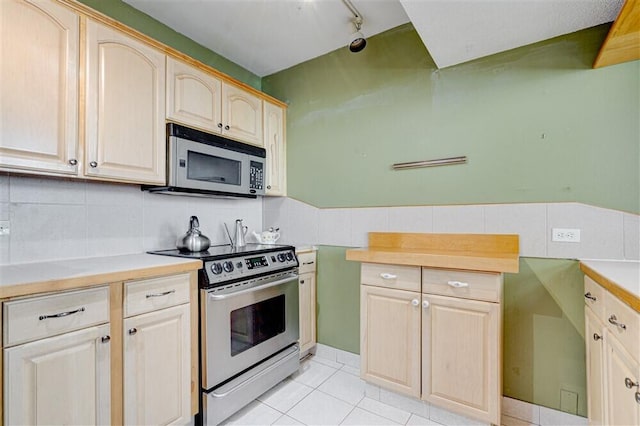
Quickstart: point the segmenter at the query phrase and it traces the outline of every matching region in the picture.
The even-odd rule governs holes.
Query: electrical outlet
[[[552,228],[552,242],[567,242],[576,243],[580,242],[580,229],[555,228]]]
[[[7,235],[11,234],[10,233],[10,222],[8,221],[0,221],[0,236]]]

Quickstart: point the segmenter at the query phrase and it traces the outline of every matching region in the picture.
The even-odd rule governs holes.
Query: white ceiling
[[[124,0],[124,1],[219,54],[262,77],[279,71],[345,46],[352,40],[355,29],[352,23],[353,15],[341,0]],[[362,31],[366,38],[411,21],[438,67],[442,68],[615,20],[624,0],[352,0],[364,19]]]

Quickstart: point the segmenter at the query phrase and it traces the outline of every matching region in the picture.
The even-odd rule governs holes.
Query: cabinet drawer
[[[381,264],[363,263],[361,267],[361,283],[363,284],[389,288],[399,289],[411,291],[420,292],[420,267],[416,266],[405,266]]]
[[[585,305],[590,307],[595,314],[603,321],[605,320],[604,303],[604,298],[605,292],[604,288],[599,285],[593,280],[589,277],[585,275],[584,295],[585,293]]]
[[[313,252],[308,252],[297,255],[299,263],[299,274],[302,274],[310,272],[314,272],[316,269],[316,251],[311,251]]]
[[[626,350],[634,357],[636,361],[640,361],[640,313],[635,312],[632,308],[625,304],[609,292],[605,292],[604,302],[605,308],[605,323],[610,332],[618,339]],[[614,322],[619,324],[618,326]]]
[[[4,346],[10,346],[36,340],[108,322],[109,318],[109,294],[108,287],[103,287],[27,298],[4,303],[3,315],[4,325]]]
[[[422,292],[426,293],[470,299],[497,302],[501,302],[503,278],[501,274],[495,273],[468,272],[456,270],[436,269],[422,268]]]
[[[190,279],[188,274],[175,275],[129,282],[125,283],[124,306],[124,317],[128,317],[189,302],[189,291]]]

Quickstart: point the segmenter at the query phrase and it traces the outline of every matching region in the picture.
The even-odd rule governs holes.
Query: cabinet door
[[[129,318],[124,320],[124,424],[131,425],[187,424],[190,420],[190,382],[190,348],[189,304],[185,304]]]
[[[604,340],[603,331],[605,327],[589,307],[585,307],[585,330],[587,390],[588,417],[590,425],[604,425],[604,396],[606,392],[604,388],[605,384],[603,379],[604,365]]]
[[[222,89],[222,95],[223,99],[222,110],[223,135],[244,142],[260,146],[263,146],[263,128],[262,124],[263,116],[261,99],[235,86],[223,82]]]
[[[316,344],[316,290],[315,273],[308,273],[299,275],[299,287],[300,325],[300,353],[305,352]]]
[[[4,350],[4,371],[5,383],[4,394],[5,424],[49,425],[54,424],[97,424],[106,425],[110,424],[110,346],[108,338],[102,338],[109,335],[109,325],[102,325],[9,348]]]
[[[0,8],[0,168],[28,171],[41,171],[68,174],[77,174],[78,117],[78,97],[79,17],[75,13],[52,1],[1,0]]]
[[[501,311],[500,304],[424,294],[423,299],[422,334],[422,399],[461,414],[465,414],[490,423],[499,424],[499,407],[501,395],[500,370]]]
[[[267,169],[266,180],[266,195],[281,196],[286,196],[286,149],[285,136],[284,109],[280,107],[265,101],[264,104],[264,147],[266,150]]]
[[[364,380],[397,392],[416,397],[420,397],[420,293],[361,285],[361,375]]]
[[[85,175],[128,182],[165,184],[166,141],[165,128],[165,56],[160,52],[112,28],[88,20],[86,30],[86,132]]]
[[[213,76],[175,59],[167,56],[167,118],[190,126],[199,128],[212,133],[220,133],[222,129],[221,114],[221,81]]]
[[[606,343],[607,360],[606,361],[606,393],[607,397],[606,410],[607,421],[605,423],[609,425],[640,425],[640,402],[636,398],[636,392],[640,392],[640,389],[633,385],[640,381],[640,366],[623,347],[611,334],[607,334]],[[627,386],[627,379],[630,381]]]

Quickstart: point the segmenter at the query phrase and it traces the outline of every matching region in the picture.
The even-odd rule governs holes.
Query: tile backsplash
[[[148,250],[174,248],[177,237],[187,231],[191,214],[198,216],[202,233],[210,238],[213,244],[224,244],[228,242],[223,223],[227,223],[231,231],[236,218],[242,218],[250,230],[262,230],[262,200],[217,199],[161,195],[141,191],[139,185],[131,185],[9,175],[0,175],[0,220],[10,220],[10,236],[0,236],[0,264],[19,263],[71,258],[138,253]]]
[[[452,206],[429,206],[354,208],[327,208],[319,209],[290,198],[265,198],[263,200],[263,227],[280,227],[282,236],[280,242],[292,244],[315,244],[354,247],[367,246],[367,233],[372,231],[387,232],[487,233],[503,234],[507,233],[520,234],[520,255],[528,257],[617,259],[640,260],[640,216],[632,214],[576,203],[532,203]],[[551,242],[552,228],[577,228],[581,230],[581,243]]]

